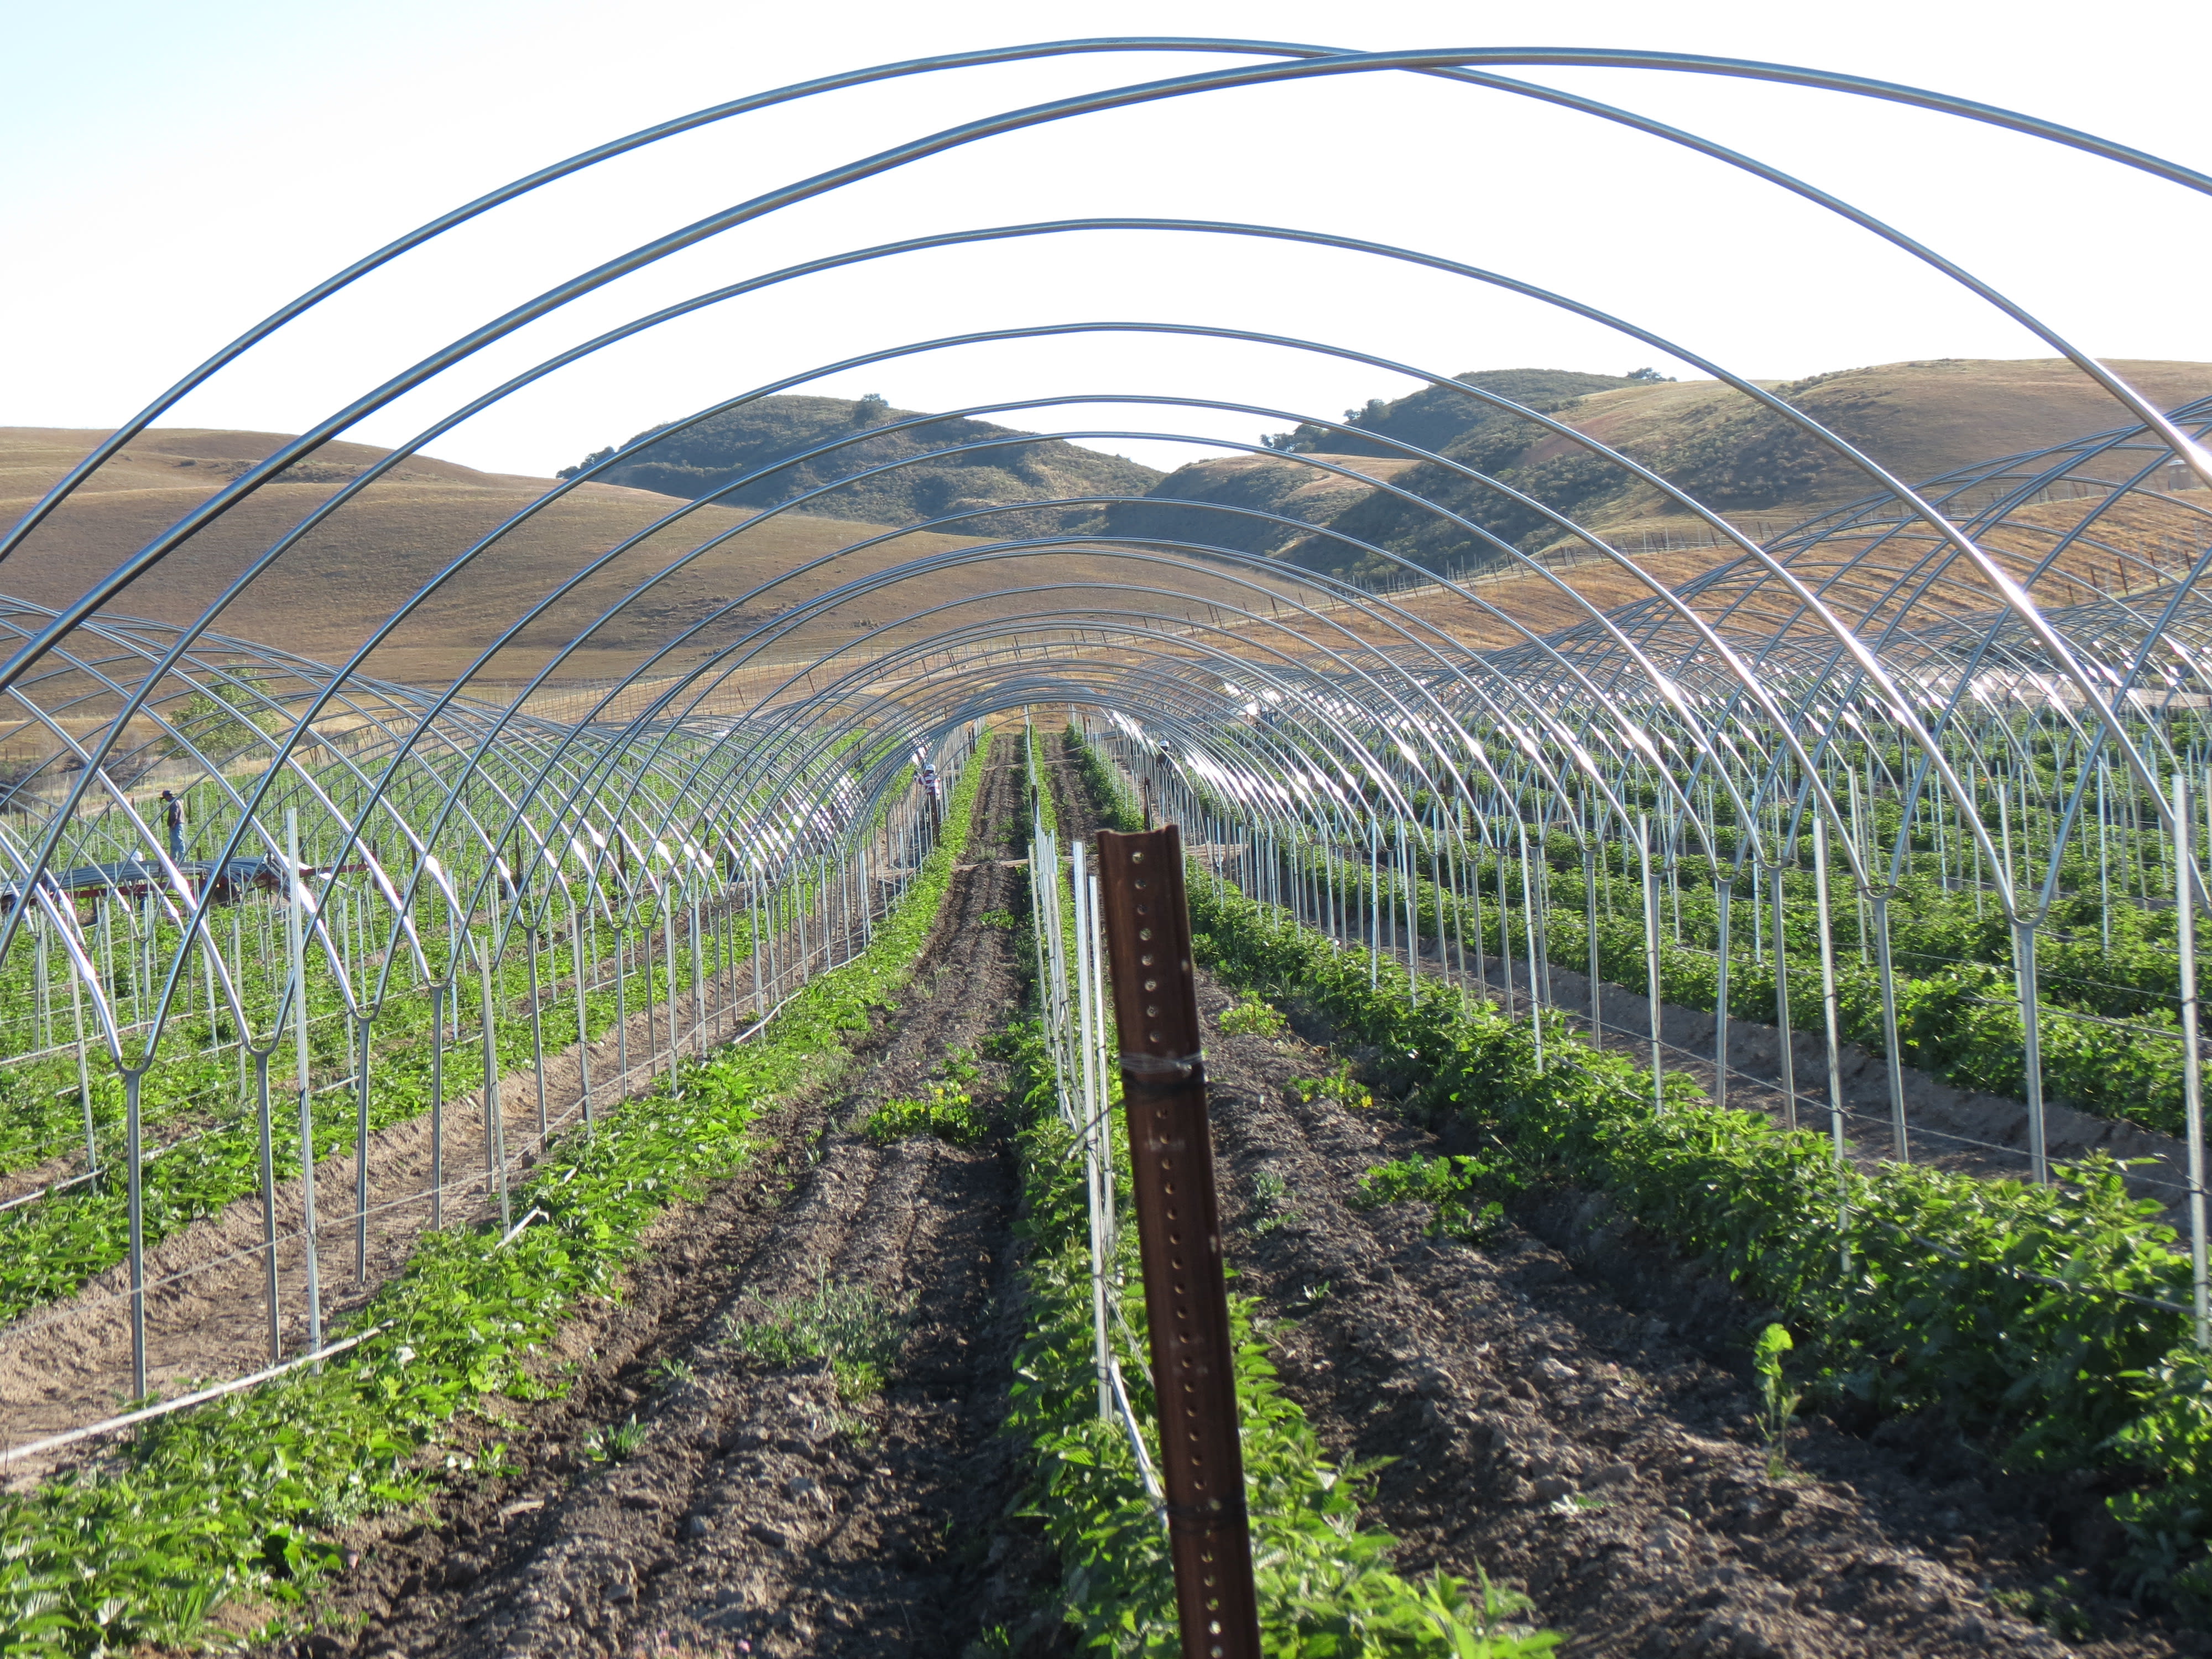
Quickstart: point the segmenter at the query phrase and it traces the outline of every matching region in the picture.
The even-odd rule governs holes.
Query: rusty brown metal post
[[[1235,1382],[1179,828],[1171,824],[1140,833],[1099,833],[1097,862],[1118,1033],[1173,1565],[1184,1659],[1258,1659],[1261,1650],[1235,1394]]]

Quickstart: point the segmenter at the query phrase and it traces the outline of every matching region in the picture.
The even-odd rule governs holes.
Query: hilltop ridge
[[[927,420],[924,412],[896,409],[878,397],[856,400],[786,394],[766,397],[680,428],[653,428],[629,441],[634,446],[665,431],[637,456],[601,474],[603,481],[688,499],[714,495],[720,504],[764,509],[832,485],[797,511],[872,523],[901,524],[1030,499],[1147,493],[1164,475],[1132,460],[967,417]],[[1086,507],[995,514],[971,533],[1015,536],[1066,534],[1097,525],[1099,510]],[[913,464],[846,483],[835,481],[902,460]],[[823,453],[778,467],[777,460],[819,449]],[[610,448],[586,459],[586,465],[616,453]],[[924,423],[874,431],[909,420]]]
[[[1626,544],[1704,539],[1709,529],[1663,492],[1547,427],[1441,383],[1346,414],[1348,431],[1309,424],[1266,439],[1273,453],[1202,460],[1177,470],[1150,491],[1153,499],[1263,508],[1315,530],[1192,509],[1121,508],[1110,520],[1117,532],[1205,538],[1364,580],[1390,573],[1390,565],[1340,537],[1385,549],[1433,569],[1468,572],[1505,561],[1495,540],[1530,554],[1575,538],[1562,518]],[[1610,446],[1762,538],[1876,489],[1873,477],[1832,449],[1723,383],[1511,368],[1458,376]],[[1759,384],[1820,422],[1909,484],[1984,461],[2132,422],[2119,404],[2064,361],[1943,359],[1881,365]],[[2212,394],[2212,363],[2117,360],[2110,366],[2164,409]],[[1556,518],[1474,481],[1476,471],[1541,501]],[[1382,439],[1429,451],[1449,465],[1419,459]]]

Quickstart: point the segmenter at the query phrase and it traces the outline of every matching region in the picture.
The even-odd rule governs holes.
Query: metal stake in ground
[[[1143,833],[1101,832],[1097,839],[1103,910],[1116,1017],[1152,1364],[1159,1404],[1163,1468],[1184,1659],[1256,1659],[1261,1651],[1236,1406],[1234,1375],[1179,829],[1171,824]]]

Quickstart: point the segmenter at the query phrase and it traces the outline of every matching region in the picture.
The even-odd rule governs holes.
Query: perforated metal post
[[[1098,866],[1118,1030],[1152,1365],[1158,1400],[1163,1470],[1184,1659],[1258,1659],[1260,1645],[1236,1404],[1233,1364],[1179,829],[1171,823],[1156,831],[1098,835]]]

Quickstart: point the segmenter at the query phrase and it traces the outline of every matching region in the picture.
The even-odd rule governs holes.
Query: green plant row
[[[1099,1418],[1086,1192],[1076,1135],[1059,1113],[1051,1048],[1033,1018],[1002,1033],[995,1050],[1012,1063],[1023,1178],[1027,1331],[1018,1354],[1009,1430],[1030,1442],[1034,1473],[1024,1504],[1060,1554],[1067,1614],[1091,1647],[1163,1659],[1178,1652],[1172,1577],[1161,1514],[1148,1496],[1124,1424]],[[1513,1591],[1436,1573],[1412,1581],[1391,1570],[1395,1539],[1358,1521],[1376,1466],[1332,1466],[1301,1408],[1281,1390],[1255,1320],[1255,1298],[1231,1296],[1237,1395],[1263,1645],[1269,1655],[1508,1659],[1550,1651],[1558,1638],[1514,1624],[1528,1603]],[[1115,1319],[1109,1332],[1154,1467],[1160,1462],[1155,1401],[1148,1379],[1145,1307],[1133,1222],[1124,1221],[1110,1268]],[[1137,827],[1138,805],[1071,723],[1066,739],[1093,805],[1117,827]],[[1127,1146],[1118,1121],[1109,1120],[1118,1186],[1128,1191]],[[1053,812],[1048,779],[1040,805]]]
[[[229,1014],[209,1012],[202,964],[195,962],[163,1033],[164,1057],[141,1085],[141,1115],[148,1128],[237,1111],[247,1090],[236,1051],[219,1052],[238,1035]],[[83,1121],[74,1053],[0,1068],[0,1173],[83,1147]],[[228,968],[250,1020],[265,1030],[287,982],[276,905],[251,902],[230,921],[261,948],[244,950]],[[622,927],[604,908],[593,931],[598,964],[604,968],[619,943],[631,947],[624,987],[659,989],[669,980],[658,942],[667,898],[645,896]],[[344,1000],[324,948],[316,943],[307,954],[313,1061],[319,1071],[345,1066],[349,1050]],[[430,994],[417,983],[412,953],[403,948],[391,990],[376,1019],[380,1057],[428,1031]],[[0,1030],[30,1034],[38,952],[24,940],[0,964]],[[120,1014],[134,1018],[138,952],[149,947],[135,908],[113,905],[115,941],[110,992]],[[122,1088],[96,1035],[90,1044],[94,1122],[105,1156],[121,1135]],[[549,1018],[562,1018],[557,1005],[574,995],[560,962],[568,956],[563,927],[532,943],[554,955],[540,985]],[[416,911],[416,932],[433,960],[450,959],[471,929],[434,920],[434,903]],[[495,996],[514,1008],[526,1000],[531,977],[525,951],[509,949],[495,968]],[[623,898],[622,880],[610,869],[592,881],[567,884],[570,914]],[[703,969],[709,975],[749,953],[750,940],[725,940],[710,927],[702,935]],[[66,978],[49,988],[54,1036],[74,1033]],[[173,960],[181,930],[157,918],[149,948],[161,964]],[[380,939],[392,912],[366,884],[354,896],[374,918],[366,932]],[[613,1021],[614,996],[610,986],[592,993],[589,1019],[595,1033]],[[781,898],[782,920],[816,890],[813,880],[799,879]],[[532,890],[542,903],[564,884],[540,876]],[[477,996],[472,981],[456,993],[465,1022]],[[222,922],[211,917],[210,941],[228,957]],[[679,945],[677,983],[689,983],[688,949]],[[59,949],[50,953],[48,979],[66,970]],[[543,919],[557,918],[562,906],[547,902]],[[332,905],[333,932],[347,913]],[[888,808],[879,801],[874,822],[882,823]],[[379,955],[354,963],[374,969]]]
[[[2024,1030],[2010,969],[1966,962],[1920,975],[1900,970],[1892,975],[1904,1062],[1956,1085],[2021,1098],[2027,1088]],[[2045,1095],[2089,1113],[2179,1134],[2185,1115],[2184,1063],[2178,1018],[2169,1006],[2129,1012],[2133,1024],[2174,1032],[2174,1040],[2066,1016],[2045,998],[2039,1035]],[[1422,875],[1414,877],[1414,914],[1424,939],[1444,938],[1497,957],[1507,922],[1495,902],[1497,871],[1489,869],[1480,899],[1464,900]],[[1886,1045],[1878,972],[1856,958],[1849,935],[1838,941],[1835,966],[1842,1037],[1881,1053]],[[1750,931],[1771,922],[1747,903],[1734,909],[1729,970],[1730,1012],[1740,1018],[1772,1023],[1777,1006],[1775,957],[1757,963],[1743,950]],[[1544,922],[1551,961],[1581,970],[1589,959],[1587,902],[1581,871],[1559,872],[1537,863],[1551,886]],[[1601,975],[1634,990],[1646,990],[1649,979],[1639,884],[1613,915],[1599,913],[1597,931]],[[1661,994],[1678,1006],[1710,1012],[1718,1006],[1718,962],[1711,951],[1678,946],[1662,922],[1660,952]],[[1791,1028],[1816,1033],[1825,1028],[1821,983],[1808,899],[1799,905],[1787,968]],[[1687,938],[1711,944],[1718,937],[1711,893],[1685,890],[1682,908]],[[1358,906],[1373,903],[1377,883],[1364,866],[1346,864],[1332,877]],[[1516,963],[1526,956],[1516,860],[1504,865],[1512,903],[1510,949]],[[1379,882],[1386,913],[1404,926],[1406,883],[1385,868]]]
[[[127,1200],[118,1166],[109,1177],[0,1215],[0,1323],[76,1291],[91,1277],[125,1258],[128,1234]],[[259,1189],[258,1119],[249,1099],[200,1133],[183,1137],[143,1168],[144,1238],[149,1248]],[[380,1021],[397,1039],[376,1044],[372,1054],[368,1124],[371,1133],[423,1115],[431,1103],[432,1042],[428,999],[410,997],[390,1003]],[[668,1019],[685,1018],[682,998],[695,982],[687,948],[678,952],[673,975],[659,950],[632,952],[623,981],[627,1012],[656,1009],[657,1050],[665,1043]],[[142,1089],[142,1110],[150,1128],[177,1119],[179,1102],[198,1097],[209,1075],[234,1064],[233,1057],[191,1052],[149,1070]],[[359,1104],[353,1090],[317,1092],[311,1105],[319,1160],[354,1155]],[[280,1172],[300,1163],[297,1097],[286,1046],[271,1066],[272,1156]],[[443,1085],[448,1100],[483,1087],[485,1072],[480,1025],[445,1047]],[[123,1087],[102,1054],[94,1084],[103,1157],[118,1167],[122,1157]],[[495,1024],[495,1054],[502,1074],[529,1066],[536,1051],[526,1001]],[[544,995],[538,1020],[544,1051],[556,1055],[577,1041],[579,1011],[572,991]],[[318,1088],[345,1075],[345,1033],[334,1020],[315,1030],[311,1079]],[[750,933],[738,935],[726,958],[715,936],[702,931],[701,974],[708,979],[751,954]],[[594,1041],[613,1028],[618,1005],[612,985],[586,994],[586,1011]],[[501,963],[494,997],[513,997],[526,990],[526,965],[510,961]],[[459,993],[465,1017],[477,1009],[477,988],[465,983]],[[334,1005],[337,989],[322,976]]]
[[[758,1150],[751,1125],[777,1095],[817,1083],[905,981],[935,921],[982,772],[970,767],[948,807],[944,838],[866,953],[799,991],[760,1040],[685,1067],[680,1095],[661,1089],[560,1139],[523,1188],[519,1203],[544,1215],[502,1247],[495,1227],[425,1235],[405,1268],[352,1322],[379,1333],[343,1357],[148,1425],[114,1462],[51,1479],[29,1493],[0,1498],[0,1650],[77,1656],[198,1640],[218,1607],[236,1601],[269,1611],[301,1597],[335,1559],[326,1534],[356,1516],[419,1501],[440,1479],[465,1477],[500,1455],[498,1447],[473,1459],[450,1447],[453,1420],[473,1411],[497,1423],[496,1396],[526,1400],[551,1388],[529,1364],[580,1298],[610,1293],[654,1217],[742,1167]]]
[[[1061,1559],[1066,1614],[1088,1648],[1166,1659],[1180,1653],[1171,1568],[1161,1513],[1147,1495],[1125,1426],[1100,1418],[1094,1356],[1089,1227],[1076,1136],[1058,1114],[1048,1048],[1032,1019],[1003,1032],[994,1048],[1013,1064],[1024,1199],[1026,1325],[1006,1427],[1030,1444],[1033,1471],[1023,1511],[1041,1522]],[[1528,1604],[1513,1593],[1440,1573],[1410,1581],[1391,1570],[1392,1537],[1358,1524],[1358,1508],[1371,1489],[1372,1466],[1332,1466],[1302,1410],[1282,1392],[1254,1319],[1254,1298],[1231,1297],[1239,1418],[1263,1650],[1281,1658],[1509,1659],[1549,1651],[1558,1639],[1510,1623]],[[1141,1360],[1145,1311],[1132,1225],[1119,1235],[1114,1292],[1120,1316],[1115,1339],[1132,1405],[1157,1468],[1156,1404]]]
[[[1384,1084],[1415,1115],[1465,1120],[1485,1146],[1449,1195],[1474,1220],[1482,1198],[1558,1184],[1607,1193],[1625,1215],[1692,1255],[1712,1260],[1753,1299],[1784,1309],[1826,1401],[1864,1410],[1938,1413],[2015,1468],[2089,1471],[2128,1488],[2112,1506],[2136,1538],[2135,1574],[2212,1593],[2203,1545],[2212,1532],[2212,1369],[2186,1340],[2190,1263],[2153,1203],[2130,1199],[2117,1166],[2094,1158],[2045,1188],[1900,1164],[1838,1169],[1820,1135],[1780,1130],[1762,1116],[1713,1107],[1682,1077],[1669,1077],[1665,1109],[1655,1106],[1649,1075],[1619,1054],[1593,1054],[1559,1023],[1547,1028],[1541,1070],[1529,1025],[1433,982],[1370,985],[1368,954],[1340,948],[1277,910],[1194,879],[1190,889],[1200,959],[1238,981],[1302,1000],[1346,1036],[1378,1047]]]

